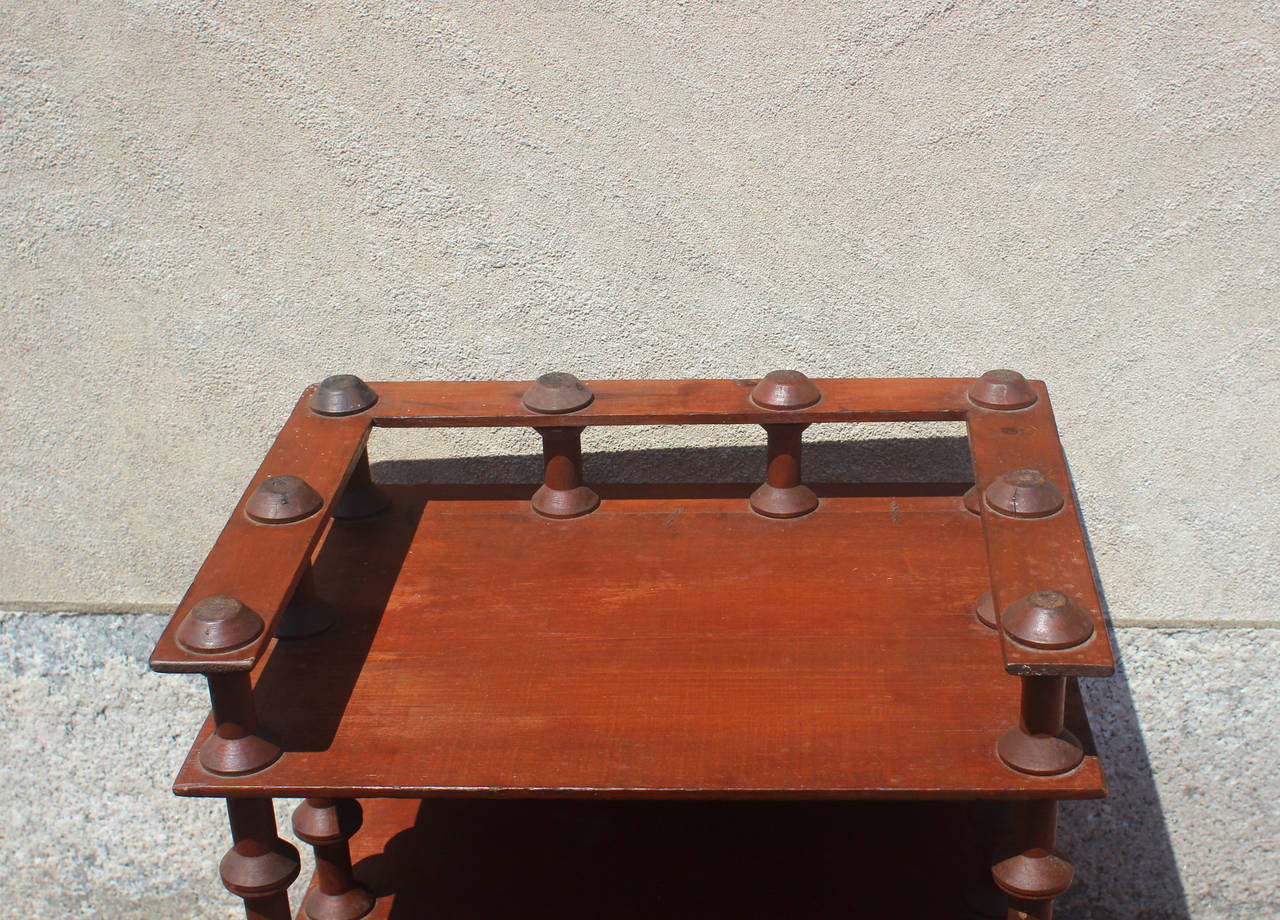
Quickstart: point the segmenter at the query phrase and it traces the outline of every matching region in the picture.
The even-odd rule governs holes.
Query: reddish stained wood
[[[273,637],[274,625],[292,593],[328,519],[332,504],[362,453],[372,422],[366,414],[344,417],[318,417],[307,408],[310,389],[302,397],[236,507],[153,652],[149,664],[155,671],[213,673],[251,670]],[[190,608],[203,598],[221,594],[233,596],[262,616],[266,627],[258,639],[239,649],[219,655],[201,655],[186,650],[175,641],[177,630]],[[281,474],[299,475],[325,499],[320,512],[290,524],[260,524],[244,515],[244,504],[262,480]]]
[[[976,409],[966,396],[971,379],[816,381],[825,398],[810,409],[771,412],[750,402],[753,381],[597,381],[591,406],[553,419],[555,426],[722,423],[797,426],[821,422],[968,420],[979,484],[1016,467],[1039,468],[1059,486],[1068,504],[1057,516],[1017,521],[984,509],[980,520],[965,510],[955,484],[814,485],[821,506],[811,517],[763,520],[747,504],[750,484],[600,486],[601,510],[582,521],[547,521],[529,510],[530,486],[400,486],[388,515],[328,524],[335,498],[362,460],[370,427],[546,426],[549,419],[520,404],[526,383],[382,383],[376,407],[354,417],[318,418],[300,403],[245,495],[271,474],[302,476],[324,499],[320,512],[296,524],[260,525],[243,517],[243,498],[152,656],[155,670],[209,672],[211,681],[241,680],[240,710],[261,712],[262,734],[282,743],[281,759],[249,775],[213,776],[197,758],[214,725],[206,723],[175,785],[178,793],[265,802],[273,795],[320,797],[751,799],[1010,799],[1036,803],[1106,794],[1077,683],[1063,675],[1110,673],[1114,664],[1045,387],[1033,408],[1011,411]],[[970,601],[991,583],[999,610],[1033,589],[1061,589],[1089,612],[1096,634],[1076,650],[1036,651],[992,634],[970,614]],[[1083,762],[1068,772],[1042,777],[1007,768],[996,755],[995,742],[1018,717],[1019,679],[1054,683],[1052,728],[1065,699],[1065,725],[1084,745]],[[214,593],[234,596],[262,615],[267,629],[249,647],[214,657],[189,653],[173,637],[191,605]],[[272,631],[318,545],[316,591],[345,612],[337,628],[307,641],[271,643]],[[378,866],[390,867],[415,844],[398,808],[369,852]],[[918,829],[913,818],[910,836],[900,847],[859,820],[875,847],[854,861],[949,836]],[[346,846],[318,861],[333,896],[348,893]],[[283,896],[246,902],[252,916],[286,916]],[[882,889],[901,861],[867,874]],[[938,901],[920,915],[950,915],[955,905]],[[397,889],[395,907],[423,913]],[[373,915],[389,917],[392,900],[384,899]],[[888,828],[904,826],[897,803]]]
[[[814,381],[823,393],[822,400],[810,408],[792,411],[765,410],[753,404],[748,397],[757,380],[616,380],[587,382],[596,399],[582,410],[550,417],[525,409],[520,398],[531,382],[381,382],[372,384],[380,399],[370,412],[379,427],[445,427],[546,425],[551,417],[556,426],[694,424],[931,421],[961,420],[972,406],[965,393],[973,378],[898,378],[890,379],[822,379]]]
[[[596,513],[567,523],[539,518],[523,498],[461,499],[447,487],[395,487],[392,511],[374,524],[333,524],[315,561],[318,592],[349,605],[337,629],[303,643],[277,644],[258,675],[256,695],[264,727],[287,751],[278,763],[250,777],[212,777],[189,759],[175,789],[189,795],[465,795],[798,798],[1094,797],[1105,791],[1093,750],[1079,769],[1060,777],[1026,777],[1005,768],[994,755],[995,741],[1018,717],[1019,682],[1001,670],[997,638],[969,614],[969,605],[989,582],[980,521],[964,510],[959,496],[831,495],[816,487],[824,505],[811,516],[783,521],[761,518],[739,497],[706,497],[694,486],[671,486],[663,493],[614,485]]]
[[[1053,589],[1066,593],[1090,615],[1096,628],[1091,639],[1078,647],[1062,650],[1031,649],[1007,638],[1001,627],[1001,643],[1008,671],[1018,675],[1045,675],[1107,676],[1115,672],[1108,631],[1088,557],[1074,494],[1045,385],[1040,380],[1031,382],[1041,397],[1030,408],[1008,411],[972,408],[967,419],[977,481],[987,483],[1005,472],[1025,468],[1041,470],[1057,487],[1066,501],[1061,511],[1041,519],[1014,519],[1000,514],[983,505],[981,513],[997,616],[1015,601],[1036,590]]]

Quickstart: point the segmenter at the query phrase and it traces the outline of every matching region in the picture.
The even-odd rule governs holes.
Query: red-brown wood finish
[[[1107,630],[1082,533],[1074,493],[1044,383],[1031,381],[1040,396],[1032,406],[1016,410],[972,409],[967,418],[977,481],[990,482],[1005,472],[1033,468],[1047,476],[1064,498],[1063,508],[1051,515],[1037,518],[1015,518],[999,513],[984,502],[981,511],[991,575],[991,583],[997,615],[1033,591],[1061,590],[1092,617],[1095,627],[1092,637],[1081,645],[1061,650],[1032,649],[1009,639],[1001,628],[1002,649],[1009,672],[1020,675],[1109,676],[1115,668]]]
[[[1074,878],[1074,867],[1056,848],[1056,835],[1058,804],[1054,799],[1019,803],[1015,815],[1013,837],[1008,855],[998,860],[993,868],[993,876],[996,883],[1009,897],[1008,920],[1053,920],[1053,899],[1066,891]]]
[[[250,799],[228,799],[227,804],[234,845],[221,860],[220,873],[225,887],[244,901],[247,920],[291,920],[287,889],[299,874],[300,862],[296,847],[278,838],[271,798]]]
[[[150,657],[151,669],[162,672],[210,673],[251,670],[273,637],[275,626],[320,539],[334,501],[363,452],[372,420],[365,414],[340,417],[319,416],[309,409],[310,388],[303,396],[240,501]],[[175,637],[190,608],[205,598],[220,595],[232,596],[262,616],[267,627],[256,641],[222,655],[201,655],[184,648]],[[277,475],[297,475],[321,494],[325,503],[319,512],[294,523],[268,524],[256,522],[245,514],[244,505],[263,481]]]
[[[359,802],[353,799],[334,799],[310,796],[296,808],[292,821],[294,832],[299,838],[313,847],[316,864],[314,883],[304,898],[300,914],[301,920],[358,920],[370,913],[374,905],[374,896],[369,890],[354,880],[349,840],[361,828],[363,811]]]
[[[202,768],[212,774],[223,776],[253,773],[275,762],[282,754],[281,746],[261,735],[250,677],[245,671],[207,674],[211,700],[210,731],[199,746],[198,760]]]
[[[190,763],[177,784],[183,794],[219,795],[253,788],[281,795],[582,794],[623,796],[946,797],[1025,795],[1051,791],[1066,797],[1097,796],[1104,790],[1095,757],[1065,777],[1020,782],[994,754],[999,736],[1019,719],[1019,681],[1003,672],[997,637],[969,614],[970,600],[988,584],[981,522],[963,509],[959,496],[842,496],[818,484],[822,510],[798,519],[772,520],[753,513],[744,499],[751,486],[720,487],[720,497],[701,497],[702,487],[686,485],[655,498],[646,487],[602,486],[599,510],[570,522],[542,519],[520,498],[481,500],[437,486],[387,487],[394,505],[381,524],[334,524],[315,562],[316,591],[345,605],[338,627],[303,643],[278,643],[259,675],[256,693],[265,728],[287,749],[281,761],[255,776],[215,778]]]
[[[802,433],[807,426],[795,424],[766,425],[768,461],[766,481],[751,495],[750,504],[756,512],[768,517],[781,518],[799,517],[812,511],[818,506],[818,499],[812,490],[801,482]]]
[[[562,427],[538,427],[538,431],[544,442],[544,481],[531,498],[531,508],[542,516],[555,519],[568,519],[588,514],[599,505],[599,495],[583,483],[583,464],[581,452],[581,429]]]
[[[771,410],[754,405],[749,396],[759,380],[667,380],[587,381],[595,399],[586,407],[564,415],[549,416],[527,409],[520,400],[531,382],[383,382],[371,384],[381,397],[369,412],[377,425],[387,427],[500,427],[545,425],[550,417],[561,426],[689,424],[730,424],[839,421],[843,422],[930,421],[962,420],[973,406],[966,394],[972,378],[914,379],[814,379],[824,398],[817,404],[800,410]]]
[[[253,916],[281,920],[292,858],[269,822],[271,796],[304,796],[301,833],[318,849],[311,914],[357,915],[370,904],[360,886],[362,858],[393,847],[416,800],[515,798],[822,800],[1012,800],[1018,802],[1017,849],[993,870],[1019,916],[1047,917],[1070,875],[1052,849],[1058,799],[1104,796],[1105,785],[1074,677],[1110,674],[1112,653],[1046,388],[1007,371],[974,379],[813,380],[787,370],[766,379],[813,390],[814,404],[790,409],[753,399],[758,380],[579,381],[566,374],[543,375],[541,387],[581,393],[571,407],[547,406],[528,382],[374,383],[339,376],[304,394],[152,653],[154,669],[207,674],[215,707],[174,784],[180,795],[227,796],[236,843],[223,874]],[[582,485],[580,430],[588,425],[763,424],[770,435],[769,485],[814,495],[802,516],[771,517],[753,510],[749,484]],[[977,485],[800,483],[800,431],[822,422],[968,420]],[[364,445],[371,427],[530,426],[544,434],[546,478],[532,507],[533,487],[454,484],[374,485]],[[286,486],[308,500],[274,524],[248,517],[244,505],[264,483],[278,505]],[[381,817],[357,836],[354,880],[347,851],[357,795],[409,800],[378,805]],[[974,600],[990,590],[996,632],[974,615]],[[370,916],[392,916],[381,901]]]

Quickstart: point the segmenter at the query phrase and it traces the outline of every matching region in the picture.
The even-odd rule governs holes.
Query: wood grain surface
[[[845,798],[1091,797],[1105,794],[1102,777],[1073,685],[1068,723],[1088,746],[1083,765],[1066,775],[1034,778],[1009,770],[995,757],[995,740],[1018,720],[1019,681],[1005,672],[998,636],[968,612],[973,599],[990,586],[982,522],[963,508],[960,491],[814,486],[822,502],[811,515],[791,520],[767,520],[748,509],[748,487],[678,485],[601,488],[600,510],[576,520],[548,521],[529,510],[530,488],[393,487],[390,514],[367,522],[332,524],[315,558],[316,589],[346,610],[336,630],[308,640],[278,640],[255,676],[262,731],[287,751],[276,764],[248,777],[214,777],[189,758],[175,788],[189,795],[534,796]]]
[[[310,390],[301,398],[236,507],[152,653],[149,667],[160,672],[214,673],[250,670],[257,663],[273,634],[275,624],[293,592],[329,518],[334,500],[362,455],[372,422],[367,415],[328,418],[314,414],[307,407]],[[204,655],[191,652],[176,641],[178,629],[192,607],[205,598],[225,594],[236,598],[261,616],[266,627],[260,638],[239,649],[219,655]],[[294,523],[268,524],[256,522],[244,514],[245,503],[261,482],[275,475],[300,476],[324,499],[320,511]]]
[[[886,379],[820,379],[813,381],[823,394],[819,403],[803,409],[782,411],[759,408],[749,397],[758,380],[621,380],[585,381],[596,397],[586,408],[561,415],[544,415],[525,408],[520,399],[531,382],[475,381],[382,382],[370,384],[379,394],[379,401],[370,411],[377,425],[387,427],[426,427],[515,426],[553,423],[573,427],[589,425],[722,424],[840,421],[845,422],[937,421],[961,419],[972,406],[965,394],[972,378],[894,378]]]
[[[1064,497],[1063,509],[1045,518],[1011,519],[983,505],[982,512],[996,613],[1033,591],[1050,589],[1065,592],[1090,615],[1094,623],[1093,637],[1078,647],[1054,651],[1028,648],[1001,634],[1003,651],[1010,673],[1024,675],[1109,676],[1114,670],[1114,657],[1083,534],[1071,480],[1044,383],[1032,381],[1040,397],[1030,408],[1012,411],[972,410],[967,419],[977,480],[986,484],[1003,473],[1027,467],[1044,473]]]

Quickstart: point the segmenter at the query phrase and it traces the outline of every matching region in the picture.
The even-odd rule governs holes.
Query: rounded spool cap
[[[323,845],[343,841],[353,836],[362,827],[363,813],[361,805],[354,799],[331,800],[320,798],[308,798],[294,810],[292,824],[295,833],[299,838],[312,845]]]
[[[1048,478],[1036,469],[1019,469],[1001,475],[988,486],[984,494],[987,505],[994,510],[1007,516],[1021,518],[1036,518],[1048,516],[1060,510],[1064,504],[1063,496]]]
[[[353,887],[336,894],[327,894],[318,884],[311,887],[303,897],[302,909],[299,916],[313,920],[360,920],[372,911],[376,903],[374,896],[367,888],[357,882]]]
[[[752,510],[765,517],[781,519],[800,517],[813,511],[818,507],[819,501],[815,493],[809,488],[802,484],[784,488],[780,488],[764,483],[753,492],[749,500]]]
[[[794,370],[777,370],[769,373],[754,387],[750,395],[751,401],[761,408],[772,410],[797,410],[812,406],[821,400],[821,394],[816,385],[801,372]]]
[[[551,489],[544,484],[535,492],[530,505],[536,513],[544,517],[554,519],[569,519],[583,516],[595,510],[600,505],[600,497],[589,486],[583,485],[575,488],[562,490]]]
[[[991,591],[986,591],[975,600],[972,606],[971,611],[982,624],[988,628],[995,629],[997,625],[993,595]]]
[[[193,606],[184,619],[175,637],[180,645],[191,651],[203,654],[220,654],[242,647],[260,635],[264,628],[264,623],[258,614],[233,597],[222,595],[206,597]]]
[[[1039,590],[1031,593],[1012,604],[1003,613],[1001,619],[1005,634],[1019,643],[1031,648],[1053,650],[1072,648],[1089,640],[1095,631],[1093,621],[1083,609],[1063,593],[1055,590]]]
[[[542,375],[524,392],[522,399],[523,405],[531,411],[543,414],[563,414],[573,412],[586,407],[594,400],[594,393],[574,375],[563,372],[554,372]]]
[[[289,523],[303,519],[317,512],[323,506],[323,499],[312,487],[299,477],[288,475],[267,477],[255,490],[246,503],[245,512],[250,518],[260,523],[273,524]]]
[[[1043,900],[1053,898],[1065,892],[1069,887],[1074,877],[1074,868],[1060,853],[1039,851],[1035,854],[1027,853],[1014,853],[999,860],[992,868],[992,875],[999,888],[1013,897],[1035,900]]]
[[[1056,735],[1031,735],[1016,726],[1001,736],[996,745],[997,756],[1007,766],[1021,773],[1039,776],[1061,775],[1075,769],[1084,760],[1084,752],[1080,741],[1070,732],[1064,729]]]
[[[234,776],[257,772],[273,764],[283,754],[280,746],[258,735],[245,735],[235,738],[225,738],[216,732],[209,736],[201,747],[198,757],[201,768],[220,776]]]
[[[378,400],[378,394],[356,375],[342,374],[327,377],[319,384],[309,400],[309,408],[317,414],[329,416],[342,416],[361,412],[373,406]]]
[[[1036,392],[1021,374],[1015,371],[1006,369],[998,369],[985,372],[968,390],[968,397],[975,404],[985,408],[1007,410],[1020,409],[1032,405],[1038,398]]]
[[[234,894],[242,898],[250,899],[286,891],[299,874],[300,861],[297,849],[285,841],[276,839],[265,852],[247,854],[233,847],[225,855],[220,863],[220,873],[224,886]]]

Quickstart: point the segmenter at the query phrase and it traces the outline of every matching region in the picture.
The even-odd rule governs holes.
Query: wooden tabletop
[[[972,616],[970,605],[991,584],[982,521],[962,506],[962,488],[811,486],[821,499],[817,511],[781,521],[756,515],[746,502],[752,485],[598,486],[600,509],[574,521],[547,520],[529,509],[530,487],[388,486],[394,507],[371,521],[330,523],[314,553],[315,588],[344,611],[338,627],[310,640],[275,640],[253,674],[261,730],[286,750],[272,766],[247,776],[215,776],[201,768],[195,753],[213,728],[206,723],[175,785],[185,795],[471,796],[475,795],[740,798],[1072,798],[1101,796],[1105,787],[1073,679],[1068,697],[1068,726],[1085,744],[1085,762],[1063,776],[1031,776],[1005,767],[995,754],[996,741],[1019,717],[1019,679],[1006,673],[999,635]]]

